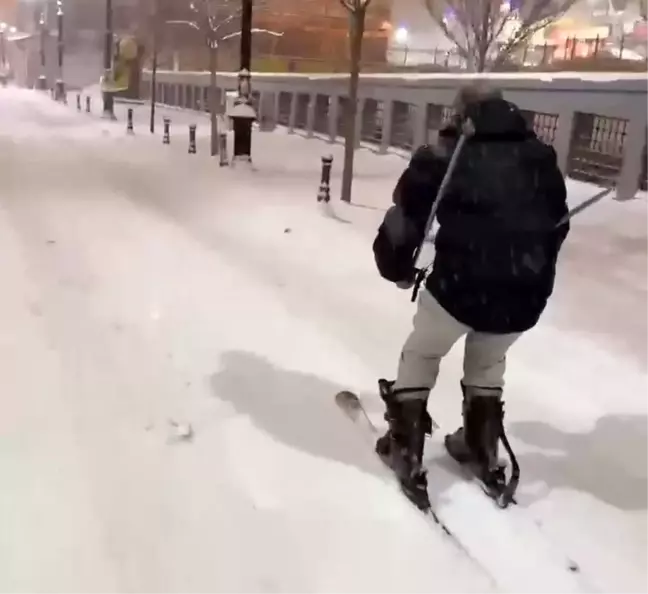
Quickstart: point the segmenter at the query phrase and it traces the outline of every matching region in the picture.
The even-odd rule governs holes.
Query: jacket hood
[[[530,130],[520,110],[513,104],[503,99],[493,98],[469,105],[465,111],[465,117],[470,118],[476,131],[471,140],[488,140],[499,141],[510,140],[521,141],[535,136],[534,132]],[[459,134],[460,123],[456,117],[452,124],[440,132],[440,136],[444,138],[457,138]]]

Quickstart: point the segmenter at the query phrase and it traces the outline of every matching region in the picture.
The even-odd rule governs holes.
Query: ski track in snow
[[[516,520],[495,515],[441,460],[430,467],[431,496],[451,519],[473,559],[427,526],[383,475],[379,464],[332,402],[340,389],[358,390],[375,421],[381,419],[375,379],[392,375],[414,311],[408,296],[377,277],[370,245],[404,160],[359,150],[353,207],[336,202],[342,147],[279,132],[254,135],[255,172],[218,168],[207,155],[206,119],[201,115],[161,109],[173,118],[171,148],[148,134],[146,107],[135,107],[135,138],[125,136],[125,107],[117,106],[121,122],[105,122],[32,92],[0,88],[0,266],[4,279],[0,300],[0,591],[537,591],[644,591],[646,584],[646,201],[602,203],[577,218],[562,258],[555,296],[542,322],[511,351],[507,381],[507,422],[523,472],[516,514],[528,529],[515,534]],[[460,345],[445,361],[429,410],[442,427],[453,428],[459,421]],[[333,206],[316,205],[320,155],[334,154]],[[515,571],[528,565],[539,533],[556,558],[539,557],[537,571]],[[198,156],[187,156],[187,123],[199,122]],[[192,424],[193,441],[173,441],[171,422]],[[590,185],[571,182],[569,199],[576,203],[594,193]],[[565,555],[577,562],[581,572],[563,577],[559,565]]]

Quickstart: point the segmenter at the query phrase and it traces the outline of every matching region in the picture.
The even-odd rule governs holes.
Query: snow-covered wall
[[[599,73],[587,74],[563,72],[534,75],[515,73],[491,74],[452,74],[362,75],[360,86],[360,117],[357,122],[359,137],[384,152],[390,147],[408,150],[421,144],[432,141],[450,114],[449,109],[459,88],[479,78],[487,78],[491,84],[502,89],[506,98],[522,108],[540,137],[555,148],[562,170],[576,178],[606,184],[617,183],[620,196],[631,197],[646,180],[645,164],[647,117],[646,110],[647,92],[645,76],[622,73]],[[343,112],[347,94],[348,75],[259,74],[253,75],[253,87],[260,101],[260,117],[264,122],[273,121],[293,129],[301,128],[308,134],[324,134],[333,140],[345,134]],[[198,107],[198,98],[204,97],[210,76],[205,72],[164,72],[157,74],[159,100],[175,106]],[[218,84],[222,90],[236,90],[238,77],[231,73],[219,73]],[[150,73],[144,72],[145,87],[150,87]]]

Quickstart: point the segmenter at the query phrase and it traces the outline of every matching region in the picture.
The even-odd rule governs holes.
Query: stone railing
[[[554,147],[563,172],[573,178],[602,184],[617,183],[620,198],[633,197],[638,188],[646,188],[647,85],[645,77],[632,74],[585,74],[561,73],[534,76],[515,74],[489,75],[490,82],[504,91],[505,97],[521,108],[541,139]],[[407,151],[424,143],[434,142],[439,130],[452,116],[452,103],[458,88],[475,79],[475,75],[414,74],[410,75],[366,75],[361,78],[359,116],[356,122],[359,142],[371,144],[380,153],[393,148]],[[254,96],[260,123],[267,130],[277,125],[286,126],[290,131],[301,130],[308,136],[322,136],[333,142],[343,137],[348,77],[344,75],[288,75],[258,74],[253,77]],[[207,105],[209,74],[202,72],[165,72],[157,73],[157,98],[160,103],[194,109],[204,109]],[[219,93],[236,90],[237,78],[231,72],[218,75]],[[150,72],[143,75],[145,97],[150,96]]]

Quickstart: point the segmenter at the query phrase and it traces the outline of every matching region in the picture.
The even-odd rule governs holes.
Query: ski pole
[[[576,215],[600,201],[611,193],[615,188],[613,185],[612,187],[606,188],[596,194],[570,210],[560,220],[554,227],[557,228],[568,222]]]
[[[474,133],[474,127],[471,120],[466,120],[462,126],[462,133],[452,154],[451,158],[432,205],[431,210],[426,223],[424,235],[416,250],[413,261],[415,274],[411,299],[411,302],[415,302],[418,296],[419,290],[421,285],[424,281],[431,267],[431,264],[421,269],[418,268],[418,263],[423,247],[427,240],[433,225],[434,220],[440,204],[445,194],[448,185],[456,168],[458,161],[464,146],[467,141]]]
[[[467,119],[462,128],[462,133],[452,155],[444,176],[438,190],[429,215],[422,240],[417,249],[414,259],[414,267],[418,269],[418,261],[423,246],[426,242],[438,210],[440,203],[444,196],[448,185],[455,169],[464,146],[469,137],[474,133],[472,122]]]

